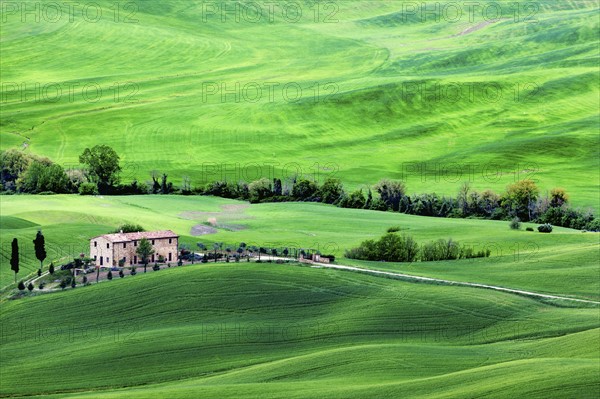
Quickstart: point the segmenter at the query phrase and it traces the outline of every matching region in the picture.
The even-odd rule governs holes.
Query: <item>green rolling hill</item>
[[[189,175],[194,185],[219,178],[251,180],[263,176],[290,177],[298,172],[321,180],[335,174],[351,187],[372,184],[382,177],[404,179],[410,191],[454,194],[461,181],[471,180],[476,189],[501,189],[521,178],[535,178],[544,189],[564,185],[576,206],[598,208],[598,41],[598,7],[591,1],[539,1],[531,4],[487,1],[471,12],[463,5],[457,10],[439,2],[426,2],[430,12],[414,11],[402,1],[379,2],[358,0],[320,4],[301,2],[297,14],[283,14],[283,6],[275,6],[271,14],[266,4],[241,2],[236,11],[233,3],[139,2],[128,8],[121,4],[117,15],[112,1],[101,1],[84,15],[81,10],[62,9],[60,16],[50,13],[45,2],[19,2],[24,7],[40,4],[39,23],[35,14],[22,18],[21,9],[6,8],[2,28],[2,100],[1,149],[22,148],[72,167],[85,147],[104,142],[114,146],[126,165],[122,178],[147,180],[152,169],[166,172],[176,182]]]
[[[59,293],[2,304],[3,341],[2,346],[3,370],[1,394],[26,395],[55,394],[59,397],[158,397],[181,398],[204,396],[235,397],[347,397],[509,397],[515,394],[536,397],[595,397],[598,393],[598,309],[557,308],[513,295],[492,293],[484,290],[414,284],[343,272],[251,263],[235,265],[203,265],[166,270]]]
[[[526,2],[482,1],[471,16],[464,3],[424,1],[425,13],[411,2],[354,0],[327,2],[274,2],[97,1],[73,8],[47,1],[23,1],[0,4],[0,150],[13,149],[48,157],[67,168],[78,167],[78,156],[86,147],[108,143],[122,156],[122,181],[147,180],[156,169],[178,184],[187,175],[194,186],[218,179],[251,181],[263,177],[303,175],[321,181],[330,176],[340,177],[347,189],[364,187],[384,178],[404,180],[410,193],[430,192],[455,195],[461,182],[470,181],[474,189],[502,191],[509,183],[531,177],[543,191],[564,186],[574,206],[599,211],[599,10],[597,2],[584,0]],[[39,267],[31,241],[42,228],[48,252],[44,270],[52,260],[58,265],[89,249],[89,238],[112,231],[124,222],[139,223],[148,230],[173,229],[193,249],[200,242],[318,249],[336,255],[336,263],[463,282],[479,283],[599,302],[598,234],[556,227],[551,234],[510,230],[506,221],[434,218],[342,208],[312,203],[249,203],[212,197],[140,196],[13,195],[0,198],[0,397],[103,398],[468,398],[596,398],[600,395],[599,306],[574,302],[542,300],[477,288],[417,283],[345,271],[310,268],[291,264],[224,263],[173,267],[53,293],[32,292],[15,299],[14,275],[9,266],[12,238],[19,238],[21,260],[18,279],[32,277]],[[416,263],[365,262],[343,258],[344,250],[381,236],[392,225],[423,243],[441,238],[492,251],[490,258]],[[195,228],[213,226],[215,233],[195,237]]]

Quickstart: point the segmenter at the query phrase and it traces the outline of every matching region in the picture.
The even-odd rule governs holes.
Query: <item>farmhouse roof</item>
[[[97,238],[101,237],[111,242],[125,242],[139,240],[143,238],[151,239],[172,238],[178,238],[179,236],[171,230],[164,230],[160,231],[143,232],[125,233],[120,233],[108,234],[93,238]]]

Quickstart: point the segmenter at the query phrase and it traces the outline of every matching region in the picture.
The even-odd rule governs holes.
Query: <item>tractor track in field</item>
[[[426,277],[394,272],[389,272],[380,270],[363,268],[351,266],[320,263],[314,263],[310,267],[317,268],[324,268],[349,271],[358,272],[366,274],[400,278],[409,281],[435,283],[447,285],[486,289],[540,299],[561,300],[600,305],[600,301],[588,300],[548,294],[543,294],[535,292],[508,288],[486,284],[465,282]]]

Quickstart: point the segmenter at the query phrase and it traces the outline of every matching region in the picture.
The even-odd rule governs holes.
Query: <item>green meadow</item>
[[[482,1],[475,11],[460,3],[458,11],[442,2],[426,1],[429,13],[414,12],[405,1],[348,1],[319,4],[299,2],[300,11],[284,13],[283,3],[277,3],[271,12],[266,2],[133,2],[133,6],[100,0],[83,16],[83,9],[64,7],[58,15],[43,1],[22,1],[3,9],[2,39],[2,116],[0,149],[18,148],[53,159],[68,168],[78,166],[78,155],[87,147],[100,143],[111,144],[123,158],[123,180],[149,180],[151,170],[165,171],[176,184],[188,175],[196,186],[215,179],[248,180],[271,176],[292,177],[299,173],[321,181],[329,176],[339,177],[351,188],[373,184],[382,177],[404,179],[410,191],[455,194],[461,181],[471,180],[475,189],[503,190],[508,183],[533,177],[544,191],[562,185],[571,195],[574,205],[599,210],[598,113],[598,9],[594,2],[581,0],[526,3]],[[40,12],[22,16],[22,8],[34,9],[38,4]]]
[[[461,182],[470,181],[473,189],[503,191],[508,184],[530,177],[543,191],[564,186],[574,206],[600,211],[599,112],[598,60],[600,23],[598,4],[584,0],[527,2],[481,1],[472,14],[464,3],[386,1],[280,2],[96,1],[69,8],[66,3],[28,0],[0,3],[0,150],[13,149],[48,157],[67,168],[79,168],[78,155],[87,147],[107,143],[121,155],[121,182],[148,181],[153,170],[165,174],[177,185],[187,176],[195,187],[214,180],[251,181],[263,177],[340,178],[347,189],[365,188],[383,178],[404,180],[410,193],[456,194]],[[404,214],[339,208],[317,203],[250,203],[213,197],[164,195],[130,196],[2,195],[0,203],[0,397],[101,398],[440,398],[598,398],[600,394],[600,304],[539,299],[472,287],[412,282],[355,272],[272,263],[211,263],[169,268],[55,292],[32,291],[18,296],[10,263],[12,238],[18,238],[20,250],[19,280],[33,277],[39,266],[32,241],[40,228],[46,240],[44,271],[89,251],[89,240],[129,222],[149,230],[173,229],[190,248],[221,242],[236,249],[240,242],[263,247],[310,249],[335,255],[337,264],[523,290],[600,302],[599,268],[600,234],[557,227],[549,234],[538,233],[535,224],[524,223],[521,230],[511,230],[507,221],[418,217]],[[394,225],[421,244],[448,237],[476,250],[489,249],[491,257],[453,261],[400,263],[347,260],[343,252],[367,239],[377,239]]]
[[[11,239],[17,236],[21,249],[21,276],[35,272],[40,265],[34,254],[32,241],[38,229],[42,229],[47,240],[48,258],[46,262],[64,260],[89,252],[89,239],[97,235],[109,233],[125,222],[139,223],[147,230],[171,229],[181,236],[180,241],[196,249],[198,241],[211,249],[214,242],[222,242],[235,250],[241,241],[251,245],[280,248],[312,249],[336,255],[339,263],[461,281],[482,283],[596,300],[600,300],[600,282],[597,277],[598,267],[599,234],[556,227],[551,234],[525,231],[525,227],[536,224],[524,224],[522,231],[510,230],[508,222],[467,219],[430,218],[389,212],[343,209],[328,205],[309,203],[288,203],[248,204],[243,202],[212,197],[160,196],[123,196],[89,197],[73,195],[41,196],[23,195],[1,197],[2,213],[0,282],[3,287],[15,282],[9,263]],[[380,237],[391,226],[400,226],[402,233],[411,235],[421,244],[441,238],[451,238],[476,249],[491,249],[491,258],[453,261],[398,264],[381,262],[360,262],[343,258],[344,250],[357,246],[366,239]],[[211,220],[217,233],[198,236],[191,235],[193,226],[208,225]]]
[[[237,264],[209,264],[165,270],[62,292],[2,303],[2,395],[115,398],[282,397],[362,398],[367,397],[506,397],[525,395],[529,397],[590,398],[598,396],[598,308],[586,309],[555,307],[517,296],[467,288],[414,284],[353,273],[281,265]]]

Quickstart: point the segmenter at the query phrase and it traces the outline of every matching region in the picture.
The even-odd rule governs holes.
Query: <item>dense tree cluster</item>
[[[419,246],[411,236],[392,233],[387,233],[378,240],[367,240],[362,242],[359,247],[353,248],[345,251],[345,257],[355,259],[373,261],[403,262],[432,261],[451,260],[482,257],[489,257],[491,251],[487,249],[476,251],[474,248],[462,245],[451,239],[447,240],[441,239]]]

